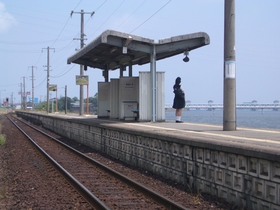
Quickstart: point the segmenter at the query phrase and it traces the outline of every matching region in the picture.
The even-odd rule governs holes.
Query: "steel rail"
[[[75,149],[60,141],[54,137],[39,129],[27,123],[22,120],[17,118],[17,120],[18,120],[34,129],[39,132],[47,136],[58,143],[62,145],[84,159],[85,160],[94,165],[111,174],[123,182],[127,184],[137,190],[147,195],[155,201],[163,205],[167,208],[170,209],[183,210],[187,210],[189,209],[185,207],[154,191],[131,179],[129,177],[125,176],[101,163],[100,162],[89,157]]]
[[[22,132],[39,151],[55,168],[55,169],[59,171],[68,182],[85,198],[88,202],[91,205],[95,208],[105,210],[111,209],[107,206],[93,194],[83,185],[76,179],[58,163],[41,148],[25,131],[21,128],[8,116],[6,117]],[[22,122],[29,126],[29,125],[24,122],[20,120]]]

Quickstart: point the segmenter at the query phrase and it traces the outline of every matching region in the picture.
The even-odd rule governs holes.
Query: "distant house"
[[[73,103],[71,103],[70,110],[71,112],[75,113],[79,113],[80,109],[80,103],[81,102],[77,101]],[[89,113],[92,114],[96,114],[96,109],[94,109],[94,107],[92,103],[89,103]],[[87,103],[84,103],[84,111],[86,114],[87,107]]]
[[[71,103],[70,110],[71,112],[78,113],[79,112],[79,108],[80,106],[79,101],[75,101],[77,102]]]

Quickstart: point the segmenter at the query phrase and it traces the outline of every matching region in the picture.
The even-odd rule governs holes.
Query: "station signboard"
[[[53,84],[50,84],[49,87],[49,91],[57,91],[57,85]]]
[[[89,79],[88,75],[82,75],[84,76],[76,75],[76,85],[88,85],[88,81]]]

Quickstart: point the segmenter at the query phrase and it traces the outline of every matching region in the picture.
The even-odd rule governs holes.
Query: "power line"
[[[68,17],[68,18],[62,29],[57,37],[51,45],[52,46],[56,43],[59,38],[64,30],[70,19],[70,17]]]
[[[83,0],[81,0],[76,6],[73,10],[74,10],[80,5]]]
[[[36,63],[34,64],[37,65],[41,57],[43,52],[41,50],[41,52],[38,58]]]
[[[36,86],[34,87],[36,88],[40,86],[46,81],[47,77],[45,77],[43,81]]]
[[[52,44],[50,45],[53,46],[55,44],[61,35],[69,21],[71,16],[69,16],[66,22],[61,30],[59,34]],[[83,0],[81,0],[74,8],[74,10],[80,5]]]
[[[96,29],[94,35],[96,32],[97,31],[102,27],[105,25],[105,24],[113,15],[120,7],[125,1],[126,0],[123,0],[112,13],[100,26]]]
[[[108,1],[106,0],[96,9],[95,8],[95,12],[96,12]],[[85,24],[86,25],[89,21],[91,17],[89,17]]]
[[[19,50],[5,49],[0,49],[0,51],[7,53],[25,53],[23,54],[30,53],[38,53],[38,50]]]
[[[129,32],[132,33],[133,32],[143,25],[148,21],[160,11],[172,1],[173,0],[170,0],[159,9],[148,18],[138,26],[134,29],[131,31]]]
[[[51,78],[59,78],[65,75],[77,65],[76,64],[72,65],[69,69],[66,69],[66,72],[58,76],[51,76]]]
[[[147,0],[143,1],[129,16],[122,22],[115,28],[118,28],[119,27],[125,22],[134,14],[142,7]]]
[[[35,45],[47,43],[53,41],[57,41],[58,38],[54,40],[47,40],[39,41],[35,42],[37,41],[29,42],[14,42],[4,41],[0,41],[1,44],[12,45]],[[70,37],[62,39],[59,41],[63,41],[71,39]]]
[[[69,21],[71,16],[69,17],[68,18],[61,31],[58,36],[55,40],[51,46],[53,46],[56,42],[64,30]],[[74,9],[75,10],[80,4],[83,0],[81,0],[76,6]]]

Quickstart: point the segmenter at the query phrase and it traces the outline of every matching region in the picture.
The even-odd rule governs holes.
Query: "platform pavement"
[[[59,117],[80,120],[88,120],[92,119],[97,124],[110,126],[122,129],[127,129],[138,130],[138,131],[170,136],[174,136],[182,138],[208,142],[212,142],[217,145],[233,145],[238,148],[246,148],[253,149],[257,151],[268,152],[275,155],[280,155],[280,130],[258,129],[253,128],[237,127],[237,130],[233,131],[223,131],[223,126],[221,125],[204,124],[184,122],[185,123],[175,123],[174,121],[156,122],[145,122],[127,121],[104,119],[100,119],[95,115],[85,115],[71,114],[49,113],[50,116],[55,116]]]

